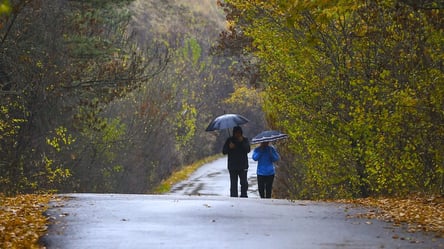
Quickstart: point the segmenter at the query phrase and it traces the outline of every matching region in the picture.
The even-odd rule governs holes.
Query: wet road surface
[[[211,196],[230,196],[230,186],[229,173],[227,167],[227,157],[225,156],[209,163],[195,171],[188,179],[173,186],[169,194],[176,195],[188,195]],[[249,183],[248,194],[248,198],[260,198],[257,189],[257,182],[256,175],[257,163],[251,157],[251,153],[248,155],[249,159],[248,182]],[[240,184],[238,188],[240,192]]]
[[[250,185],[249,198],[229,198],[229,178],[226,169],[226,158],[222,158],[204,166],[193,174],[188,180],[177,184],[168,195],[87,194],[71,194],[61,195],[59,200],[52,202],[48,214],[53,223],[43,241],[48,249],[62,248],[67,249],[103,248],[112,249],[134,249],[157,248],[161,249],[194,248],[217,249],[221,248],[240,249],[259,248],[282,249],[322,249],[339,248],[362,249],[444,249],[444,238],[434,238],[433,234],[409,233],[404,229],[382,221],[353,218],[348,217],[365,210],[353,208],[344,204],[304,201],[293,201],[258,198],[255,183],[255,164],[250,165]]]

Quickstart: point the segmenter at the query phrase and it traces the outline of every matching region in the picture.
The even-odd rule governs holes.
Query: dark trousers
[[[230,196],[233,197],[238,197],[238,179],[239,179],[241,187],[241,193],[240,197],[248,197],[247,194],[248,187],[247,174],[248,170],[246,169],[242,169],[244,170],[229,170],[230,178]]]
[[[258,190],[261,198],[271,198],[273,181],[274,179],[274,175],[270,175],[266,176],[262,175],[257,175],[258,185]]]

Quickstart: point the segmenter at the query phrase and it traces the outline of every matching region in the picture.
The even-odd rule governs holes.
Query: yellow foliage
[[[237,86],[235,90],[231,95],[230,98],[226,99],[224,102],[228,104],[239,105],[243,106],[246,108],[250,108],[257,104],[258,102],[262,103],[262,99],[260,94],[261,93],[256,90],[252,88],[245,86]]]
[[[68,131],[66,127],[60,126],[55,129],[55,135],[52,139],[48,138],[46,138],[46,140],[47,144],[51,146],[58,152],[62,151],[61,150],[61,145],[69,145],[76,141],[75,140],[71,134],[68,134]]]

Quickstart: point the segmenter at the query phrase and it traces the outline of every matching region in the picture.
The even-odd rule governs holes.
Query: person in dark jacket
[[[261,198],[271,198],[272,188],[273,183],[275,174],[275,168],[273,163],[279,160],[280,157],[277,151],[274,147],[269,145],[269,142],[262,142],[259,146],[254,149],[252,157],[253,161],[258,161],[257,170],[258,190]]]
[[[238,178],[241,186],[241,193],[240,197],[248,197],[247,194],[248,187],[247,174],[249,166],[248,161],[248,154],[251,150],[250,145],[248,138],[244,137],[242,129],[239,125],[233,128],[233,135],[227,139],[223,147],[223,151],[221,152],[225,155],[228,155],[228,162],[227,164],[230,176],[230,197],[238,197]]]

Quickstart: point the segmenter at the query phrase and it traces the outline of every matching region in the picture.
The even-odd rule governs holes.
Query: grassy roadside
[[[205,164],[215,160],[221,157],[220,155],[215,155],[200,160],[190,165],[186,166],[179,170],[175,172],[168,178],[162,181],[161,184],[154,189],[153,194],[162,194],[170,191],[171,187],[175,184],[179,182],[187,179],[192,173]]]

